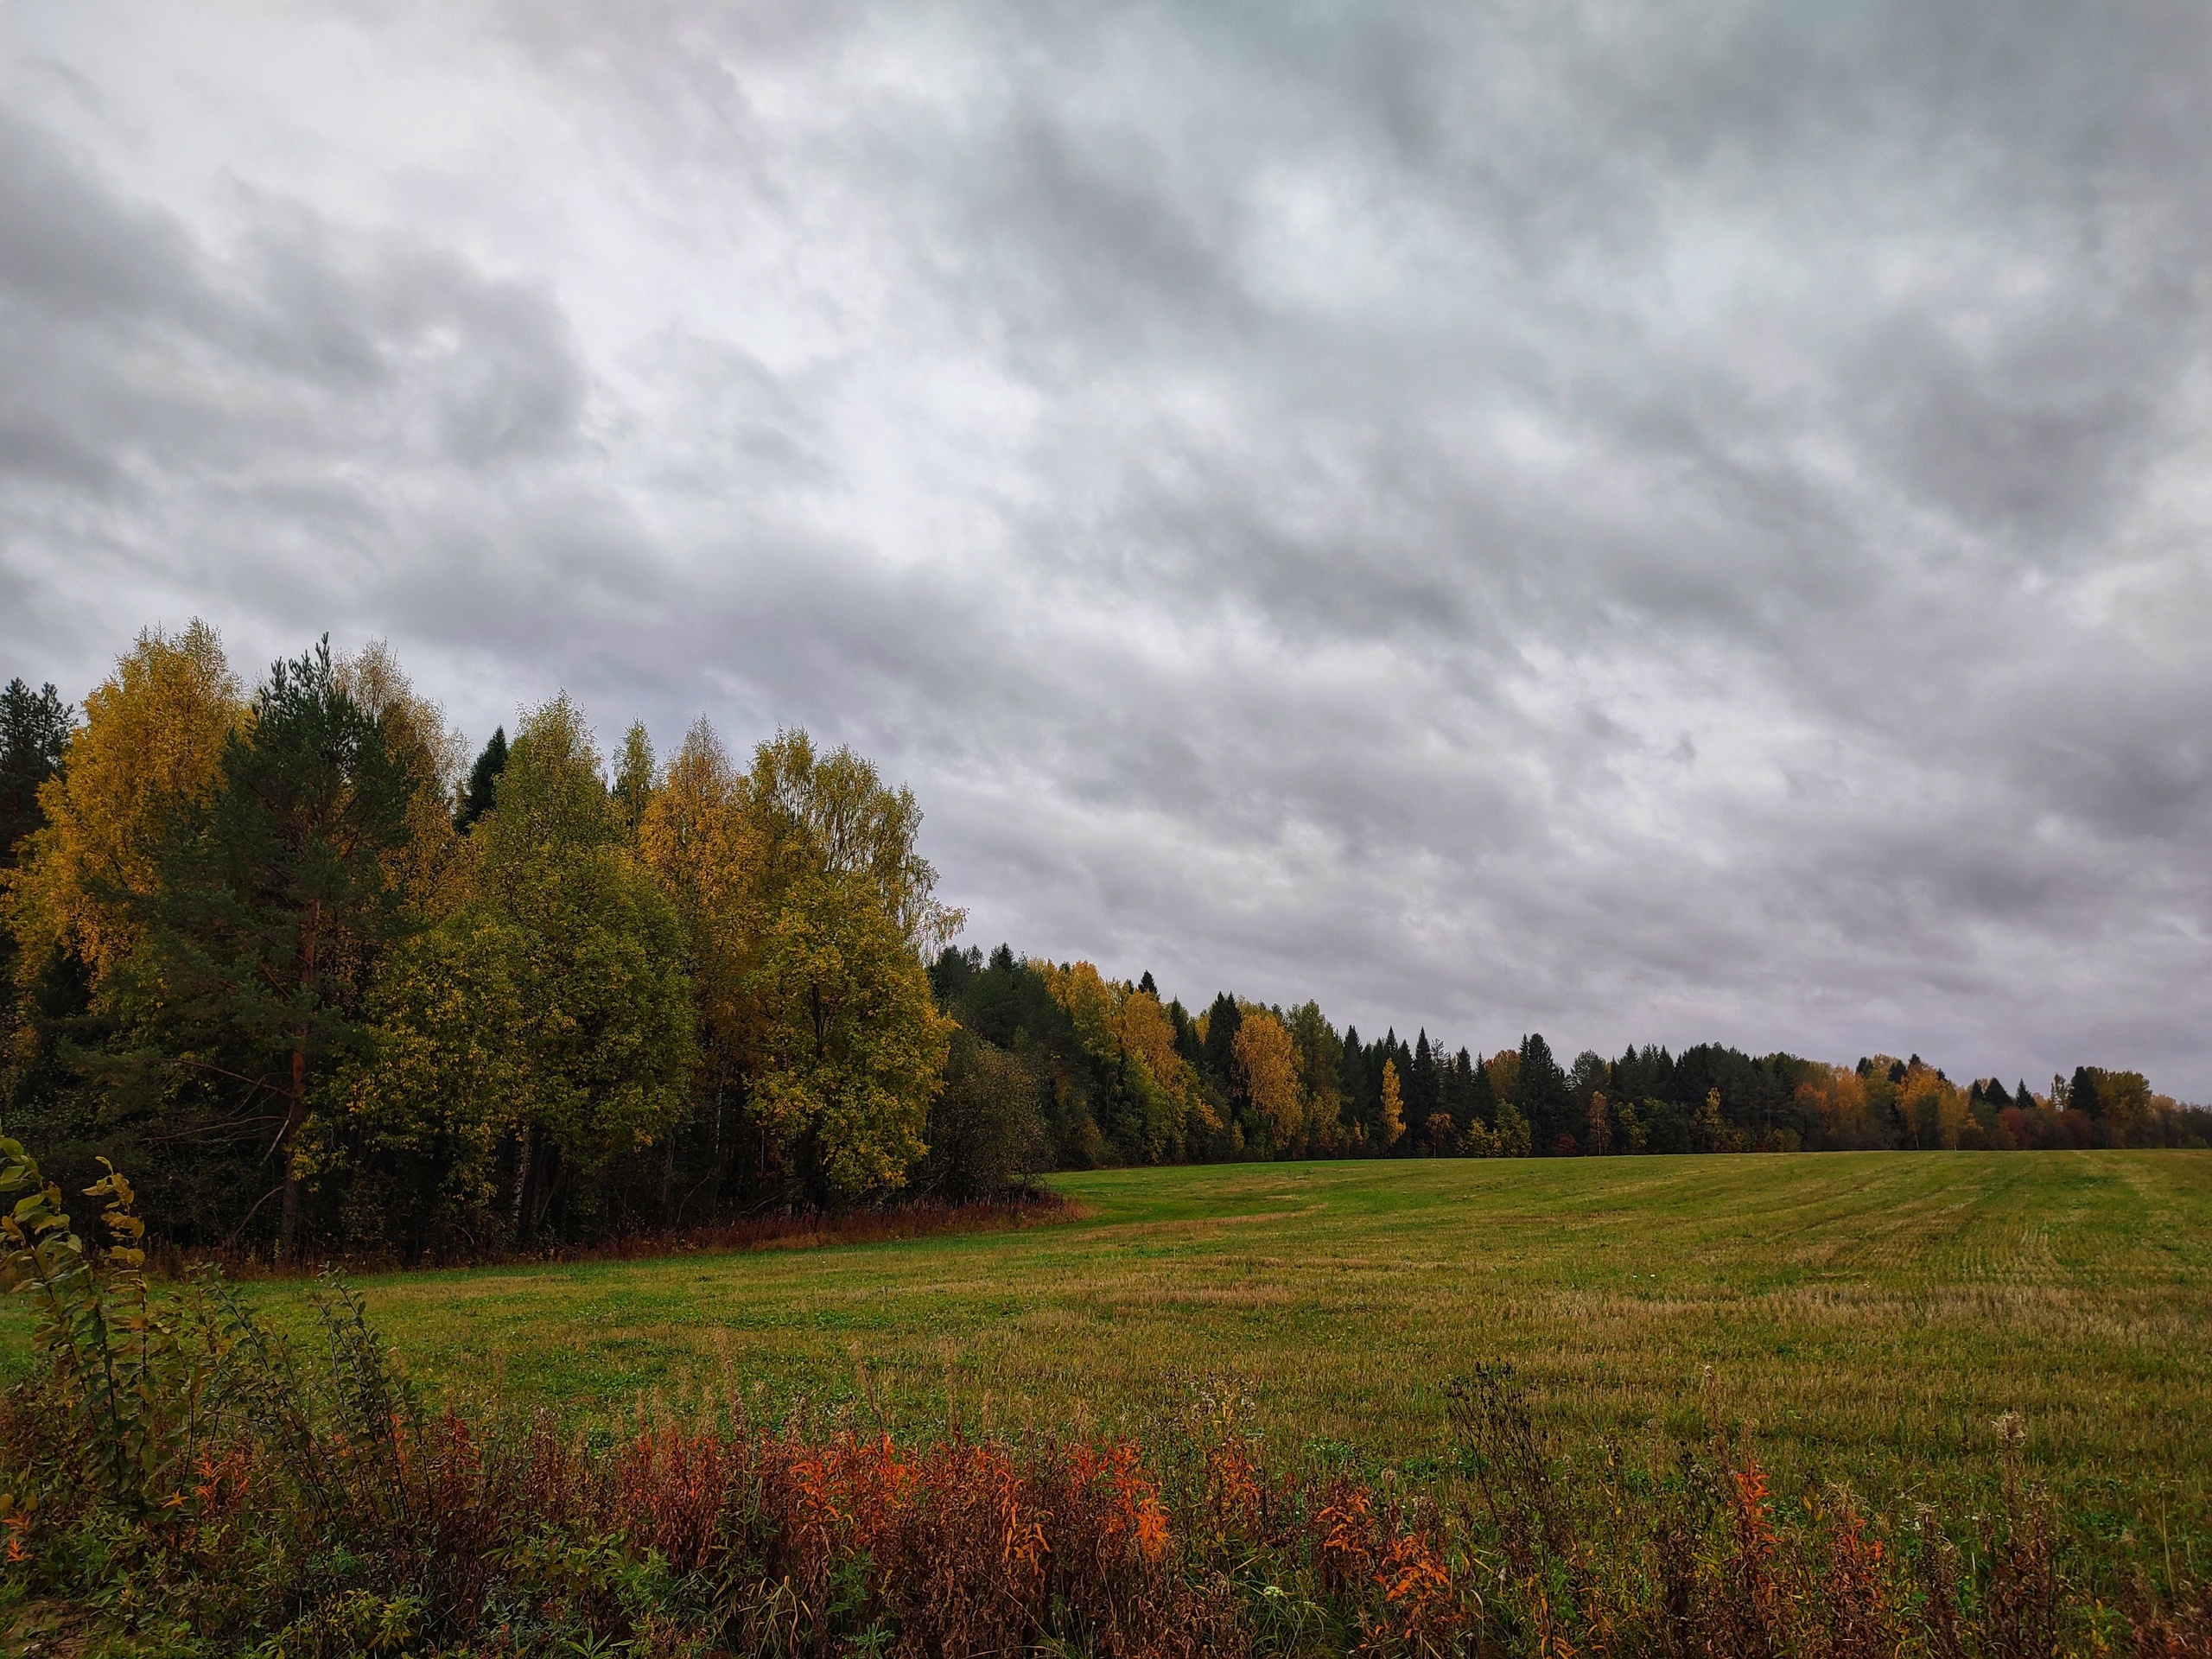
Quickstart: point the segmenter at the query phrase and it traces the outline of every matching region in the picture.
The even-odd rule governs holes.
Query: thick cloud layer
[[[1916,1049],[1961,1076],[2133,1064],[2177,1093],[2212,1096],[2207,542],[2212,16],[2197,6],[1423,7],[359,6],[281,16],[29,0],[0,18],[0,669],[81,690],[140,624],[207,616],[248,667],[316,634],[385,638],[474,734],[565,684],[613,731],[639,714],[666,744],[702,709],[738,742],[794,721],[868,750],[923,797],[929,846],[976,940],[1098,962],[1199,998],[1223,986],[1493,1048],[1541,1027],[1562,1048],[1713,1038],[1838,1058]]]

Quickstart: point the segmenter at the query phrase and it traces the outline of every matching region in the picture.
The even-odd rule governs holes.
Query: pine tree
[[[1205,1033],[1203,1047],[1203,1069],[1224,1092],[1232,1088],[1235,1037],[1243,1015],[1235,998],[1225,992],[1217,995],[1205,1017]]]
[[[1572,1134],[1578,1126],[1570,1122],[1572,1103],[1567,1079],[1541,1033],[1526,1036],[1521,1047],[1517,1103],[1529,1124],[1535,1151],[1541,1154],[1554,1151],[1560,1135]]]
[[[334,682],[327,636],[314,652],[276,664],[257,696],[251,725],[226,740],[214,798],[179,823],[163,862],[162,886],[142,903],[148,949],[131,966],[132,996],[159,1048],[158,1073],[223,1074],[246,1086],[240,1107],[250,1111],[264,1095],[276,1107],[270,1147],[282,1169],[281,1245],[288,1257],[296,1247],[302,1173],[297,1147],[315,1089],[331,1062],[365,1040],[362,1003],[375,963],[405,925],[383,859],[404,842],[410,779],[390,756],[377,723]],[[110,1073],[121,1081],[138,1068],[127,1062]]]
[[[1437,1058],[1422,1027],[1420,1032],[1408,1074],[1407,1109],[1418,1136],[1426,1141],[1430,1119],[1442,1110],[1441,1080]]]
[[[73,723],[73,714],[50,683],[35,693],[18,677],[0,693],[0,869],[14,865],[18,842],[45,823],[38,801],[38,788],[60,771]]]
[[[1340,1047],[1338,1086],[1345,1120],[1363,1135],[1372,1135],[1379,1127],[1379,1107],[1376,1091],[1356,1026],[1347,1025]]]
[[[456,828],[465,832],[495,805],[497,783],[507,763],[508,747],[502,725],[496,729],[474,764],[454,817]]]
[[[1471,1122],[1478,1122],[1492,1130],[1497,1126],[1500,1104],[1487,1067],[1471,1058],[1471,1075],[1469,1078],[1469,1105]]]

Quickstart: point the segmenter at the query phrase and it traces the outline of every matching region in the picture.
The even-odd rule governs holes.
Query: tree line
[[[930,970],[940,1002],[979,1044],[1024,1074],[1017,1087],[1041,1103],[1045,1156],[1058,1167],[1244,1158],[1580,1155],[1880,1149],[2020,1149],[2212,1145],[2212,1113],[2154,1092],[2142,1073],[2082,1066],[2039,1093],[1993,1077],[1960,1084],[1918,1057],[1871,1056],[1847,1068],[1778,1052],[1756,1058],[1725,1046],[1630,1047],[1614,1059],[1587,1050],[1564,1065],[1539,1033],[1484,1058],[1433,1042],[1424,1029],[1409,1045],[1394,1031],[1365,1041],[1354,1026],[1337,1032],[1314,1001],[1287,1010],[1221,995],[1199,1014],[1160,996],[1149,972],[1136,982],[1107,981],[1092,964],[1023,960],[1003,944],[987,959],[976,950],[944,949]]]
[[[17,678],[0,696],[0,968],[10,990],[0,1103],[7,1134],[41,1147],[50,1167],[91,1179],[104,1155],[130,1169],[180,1244],[442,1258],[709,1221],[777,1206],[864,1205],[912,1192],[959,1201],[1003,1194],[1046,1168],[1247,1158],[1561,1154],[1832,1148],[2203,1144],[2212,1116],[2154,1094],[2140,1074],[2082,1068],[2041,1094],[1878,1056],[1847,1069],[1709,1046],[1558,1060],[1540,1035],[1489,1056],[1334,1027],[1313,1001],[1288,1011],[1221,995],[1200,1013],[1095,968],[955,947],[964,918],[937,899],[915,801],[859,755],[780,730],[740,763],[702,718],[664,761],[639,723],[609,756],[565,693],[530,710],[474,755],[383,645],[334,656],[325,641],[244,685],[212,627],[146,631],[78,709]]]

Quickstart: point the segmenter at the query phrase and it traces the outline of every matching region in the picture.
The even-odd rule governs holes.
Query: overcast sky
[[[13,0],[0,8],[0,670],[83,696],[143,624],[210,620],[248,675],[327,629],[340,647],[380,635],[473,740],[564,686],[612,738],[642,716],[665,753],[702,711],[741,749],[783,723],[860,747],[921,798],[926,847],[977,944],[1096,963],[1199,1001],[1220,988],[1493,1049],[1541,1028],[1560,1050],[1713,1039],[1838,1059],[1917,1051],[1958,1077],[2132,1065],[2183,1096],[2210,1098],[2212,341],[2212,8],[2015,3],[1322,6],[515,4],[293,8]]]

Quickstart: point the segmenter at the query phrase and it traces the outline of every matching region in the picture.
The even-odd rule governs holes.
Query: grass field
[[[1243,1389],[1271,1452],[1394,1464],[1416,1478],[1446,1442],[1440,1383],[1479,1359],[1511,1359],[1570,1446],[1646,1443],[1655,1424],[1696,1434],[1707,1366],[1720,1411],[1753,1429],[1782,1485],[1842,1477],[1878,1502],[1970,1494],[1986,1478],[1999,1414],[2022,1413],[2032,1455],[2080,1529],[2212,1567],[2212,1154],[2097,1153],[2075,1154],[1879,1154],[1272,1165],[1099,1173],[1055,1179],[1088,1216],[1022,1230],[847,1248],[385,1277],[362,1282],[375,1316],[416,1375],[436,1389],[515,1396],[588,1421],[652,1391],[677,1401],[701,1385],[729,1386],[771,1408],[855,1401],[911,1427],[944,1421],[1142,1429],[1197,1381]],[[26,1363],[20,1315],[6,1328],[6,1363]]]

